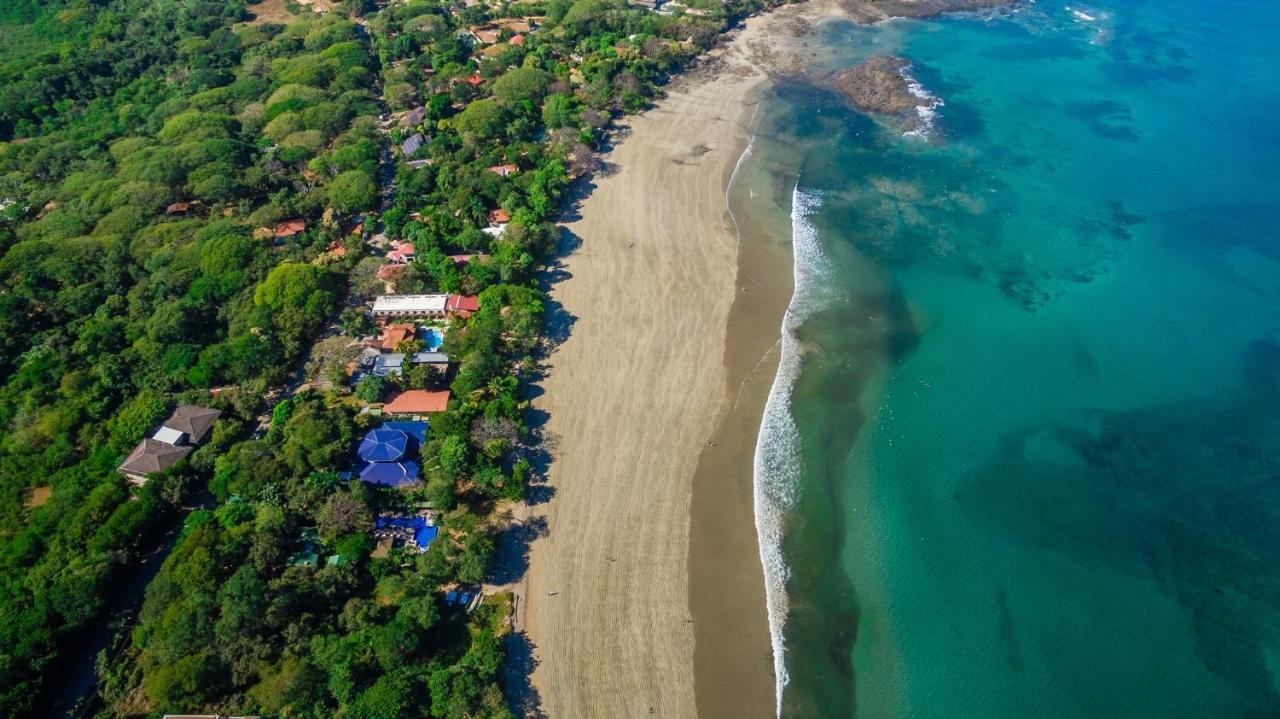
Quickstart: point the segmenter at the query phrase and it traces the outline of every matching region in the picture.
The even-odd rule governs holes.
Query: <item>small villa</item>
[[[504,164],[502,165],[492,166],[488,168],[488,171],[502,177],[508,177],[519,172],[518,166],[514,164]]]
[[[140,441],[117,469],[122,474],[132,483],[139,486],[145,484],[150,476],[168,469],[186,457],[204,438],[220,415],[220,411],[192,405],[179,405],[174,411],[151,436]]]
[[[424,136],[420,133],[415,133],[403,141],[400,145],[400,150],[405,157],[410,157],[420,149],[424,141]]]
[[[273,228],[273,234],[276,239],[286,239],[297,235],[305,231],[307,227],[306,221],[299,219],[294,219],[276,223]]]
[[[400,119],[398,124],[400,128],[407,129],[419,125],[425,120],[426,114],[426,108],[420,106],[406,112]]]
[[[394,351],[398,345],[408,339],[416,338],[417,328],[412,324],[390,324],[383,328],[377,340],[373,341],[369,346],[388,351]]]
[[[408,264],[415,258],[415,248],[412,243],[398,240],[390,242],[392,249],[386,254],[389,263],[403,265]]]
[[[408,390],[398,394],[385,404],[382,409],[384,413],[398,415],[409,415],[418,416],[434,413],[445,412],[451,393],[447,390],[434,391],[428,390]]]
[[[411,365],[428,365],[443,374],[448,372],[449,366],[449,357],[444,353],[432,351],[425,351],[408,355],[398,352],[387,352],[377,353],[364,363],[369,369],[370,374],[383,377],[400,376],[404,373],[406,364]]]

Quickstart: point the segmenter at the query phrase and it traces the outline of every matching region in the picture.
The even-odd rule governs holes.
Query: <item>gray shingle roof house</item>
[[[404,114],[399,121],[399,127],[404,128],[409,128],[421,124],[426,116],[426,108],[421,106],[408,111]]]
[[[220,411],[193,405],[179,405],[174,411],[152,435],[139,442],[117,469],[133,483],[140,485],[145,483],[150,475],[164,470],[174,465],[187,456],[208,433],[220,415]]]
[[[400,146],[401,151],[405,157],[411,157],[422,145],[425,137],[420,133],[415,133],[403,141]]]
[[[143,438],[118,468],[121,473],[126,475],[133,482],[139,484],[145,483],[149,475],[162,471],[172,466],[189,454],[193,448],[188,445],[177,446],[152,438]]]
[[[220,415],[220,411],[193,405],[179,405],[164,423],[163,427],[173,429],[186,434],[189,442],[196,444],[203,440],[205,436],[212,427],[214,422]]]

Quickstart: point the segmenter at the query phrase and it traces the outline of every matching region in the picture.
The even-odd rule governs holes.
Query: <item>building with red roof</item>
[[[408,390],[398,394],[383,406],[383,412],[391,414],[409,414],[413,415],[442,412],[446,410],[450,394],[448,390],[435,391],[423,390]]]
[[[387,261],[398,264],[407,264],[412,261],[415,255],[415,249],[412,243],[400,241],[394,241],[390,244],[394,248],[387,253]]]
[[[477,296],[450,295],[446,304],[446,309],[448,313],[463,317],[468,317],[479,309],[478,300]]]
[[[386,350],[393,350],[402,342],[407,339],[413,339],[416,335],[416,327],[411,324],[392,324],[385,327],[382,331],[379,338],[375,343],[376,346]]]
[[[281,239],[292,237],[306,230],[307,226],[306,221],[299,219],[294,219],[274,224],[273,232],[275,237]]]
[[[519,170],[518,166],[514,164],[502,164],[504,165],[493,166],[488,168],[489,171],[502,177],[507,177],[518,172]]]

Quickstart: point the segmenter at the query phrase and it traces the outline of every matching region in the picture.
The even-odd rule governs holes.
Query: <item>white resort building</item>
[[[383,295],[376,298],[371,309],[374,319],[401,318],[443,318],[450,315],[467,316],[478,309],[477,298],[468,296],[444,294],[408,294],[404,295]]]

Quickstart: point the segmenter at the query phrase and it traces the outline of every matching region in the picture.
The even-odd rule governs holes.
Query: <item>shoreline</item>
[[[694,680],[698,717],[774,716],[776,688],[775,659],[760,533],[755,458],[766,403],[774,385],[781,360],[780,328],[792,291],[788,232],[773,221],[773,207],[753,207],[742,194],[753,178],[736,176],[751,151],[754,137],[751,133],[741,161],[726,180],[729,212],[739,238],[735,296],[726,327],[723,362],[726,372],[725,398],[715,430],[699,458],[693,484],[689,561],[691,614],[695,623]],[[753,118],[760,105],[744,108]]]
[[[776,367],[779,327],[790,297],[791,257],[733,224],[728,187],[747,147],[752,95],[779,65],[775,44],[788,37],[786,26],[822,5],[784,6],[749,20],[689,73],[676,79],[655,107],[622,123],[626,133],[605,159],[607,166],[564,227],[565,242],[550,305],[570,329],[549,357],[544,393],[533,401],[534,412],[544,412],[553,461],[547,478],[555,496],[531,508],[531,520],[545,523],[547,535],[531,544],[523,622],[534,657],[531,681],[540,708],[550,716],[611,716],[641,714],[732,716],[773,714],[775,686],[754,507],[753,460],[760,419]]]

